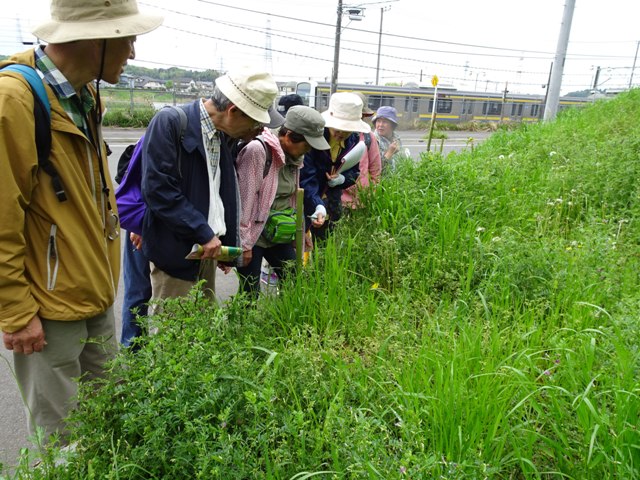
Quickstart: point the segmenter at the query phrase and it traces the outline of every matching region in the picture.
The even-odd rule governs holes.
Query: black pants
[[[240,288],[249,295],[252,300],[258,297],[260,290],[260,279],[262,259],[266,259],[280,279],[284,279],[286,275],[291,273],[296,259],[296,253],[294,247],[290,242],[285,244],[277,244],[271,247],[262,247],[255,245],[252,250],[252,259],[249,265],[237,268],[240,278]]]

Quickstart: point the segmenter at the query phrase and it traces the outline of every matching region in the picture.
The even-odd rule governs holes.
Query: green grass
[[[384,479],[557,479],[639,478],[640,470],[639,248],[638,179],[640,140],[640,89],[612,100],[561,115],[557,121],[497,132],[480,147],[444,158],[425,154],[419,163],[406,161],[363,199],[363,208],[348,215],[325,247],[314,252],[311,266],[252,310],[238,297],[224,309],[211,308],[194,292],[190,298],[168,302],[162,317],[151,320],[161,325],[159,334],[143,340],[139,354],[122,353],[113,365],[114,378],[97,393],[83,392],[80,410],[73,417],[79,452],[69,465],[33,472],[31,478]]]

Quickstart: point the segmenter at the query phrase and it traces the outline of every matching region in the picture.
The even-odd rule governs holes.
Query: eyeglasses
[[[235,107],[239,109],[238,110],[242,115],[243,116],[251,120],[253,123],[251,130],[262,130],[265,126],[265,124],[257,121],[251,117],[239,108],[237,106]]]

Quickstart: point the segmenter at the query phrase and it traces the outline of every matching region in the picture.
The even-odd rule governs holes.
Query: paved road
[[[0,346],[0,463],[13,466],[21,448],[29,446],[27,435],[25,415],[23,410],[21,398],[12,374],[13,364],[11,353]],[[122,129],[106,128],[104,137],[114,151],[109,158],[110,170],[113,175],[116,171],[117,161],[126,146],[138,140],[144,130],[138,129]],[[441,140],[433,140],[431,147],[431,151],[440,151],[441,146],[444,154],[467,147],[468,138],[472,137],[476,139],[476,144],[485,139],[489,134],[481,132],[448,132],[448,138],[441,144]],[[415,159],[427,149],[426,133],[422,131],[404,131],[399,133],[403,141],[403,146],[409,149]],[[237,278],[233,273],[226,275],[219,272],[216,281],[217,293],[221,300],[227,299],[237,291]],[[119,336],[121,317],[122,291],[120,288],[115,307],[117,326]],[[120,285],[124,284],[120,278]]]

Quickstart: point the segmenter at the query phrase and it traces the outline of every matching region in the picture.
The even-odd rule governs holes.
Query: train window
[[[438,99],[437,106],[437,113],[451,113],[452,109],[452,100],[447,98],[443,99]],[[433,112],[433,104],[434,102],[432,98],[429,102],[429,112]]]
[[[393,106],[395,97],[391,96],[382,96],[381,99],[381,106]]]
[[[462,114],[472,114],[473,112],[473,107],[474,101],[472,100],[463,100],[462,107]]]
[[[328,108],[329,96],[327,93],[322,93],[321,98],[321,103],[324,108]]]
[[[378,96],[370,95],[369,100],[370,108],[377,110],[381,106],[394,106],[394,98],[396,97],[390,96],[386,96],[382,95]]]
[[[439,113],[451,113],[452,109],[452,100],[450,99],[441,99],[443,100],[438,100],[437,111]]]
[[[535,105],[531,105],[531,116],[533,117],[537,117],[539,114],[539,107],[541,107],[537,104],[533,104]]]
[[[523,108],[523,104],[520,103],[520,104],[513,103],[512,106],[511,112],[511,116],[522,116]]]
[[[500,115],[502,110],[502,104],[499,102],[484,102],[482,111],[483,115]]]
[[[299,82],[296,87],[296,93],[303,99],[304,105],[309,105],[309,98],[311,91],[311,84],[308,82]]]
[[[418,111],[418,107],[419,99],[416,97],[405,97],[405,111],[409,111],[416,112]]]

